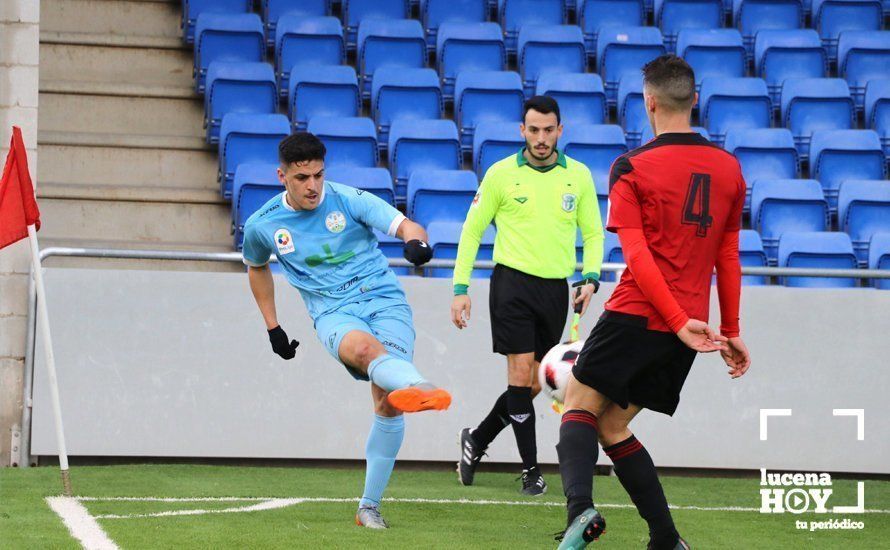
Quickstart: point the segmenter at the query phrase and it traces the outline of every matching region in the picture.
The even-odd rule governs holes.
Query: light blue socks
[[[413,364],[390,354],[383,354],[370,362],[368,369],[368,376],[373,383],[388,392],[427,382]]]
[[[364,492],[359,504],[360,507],[365,506],[377,507],[390,478],[396,458],[404,437],[404,417],[400,415],[395,417],[386,417],[375,415],[375,419],[369,434],[366,446],[366,475]]]

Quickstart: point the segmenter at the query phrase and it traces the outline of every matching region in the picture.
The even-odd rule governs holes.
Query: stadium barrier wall
[[[290,336],[301,342],[295,359],[285,362],[272,353],[244,274],[46,268],[46,283],[69,453],[74,456],[302,458],[311,459],[363,459],[366,434],[372,419],[368,384],[354,381],[318,342],[299,295],[280,275],[275,278],[279,320]],[[890,474],[890,434],[888,389],[890,385],[890,293],[867,289],[808,289],[773,287],[743,287],[742,330],[754,360],[748,375],[732,381],[715,353],[697,358],[674,418],[646,411],[635,421],[634,430],[662,467],[755,469],[759,468]],[[401,278],[413,310],[417,336],[415,360],[423,374],[452,391],[455,400],[449,412],[410,415],[400,459],[450,461],[458,459],[457,432],[480,421],[505,385],[505,360],[491,352],[487,280],[473,280],[470,292],[474,306],[469,328],[460,332],[450,324],[451,283],[449,279]],[[35,354],[31,455],[54,455],[56,451],[43,354]],[[540,462],[555,464],[559,417],[542,395],[535,399]],[[509,428],[490,446],[488,461],[520,462]],[[582,336],[586,337],[614,284],[604,283],[582,322]],[[761,441],[760,409],[792,409],[792,416],[769,419],[767,441]],[[864,409],[864,440],[857,440],[857,419],[833,414],[834,409]],[[716,292],[712,296],[712,325],[718,321]],[[610,462],[601,452],[601,464]]]

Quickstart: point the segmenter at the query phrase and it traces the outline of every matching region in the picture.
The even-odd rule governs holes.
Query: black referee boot
[[[473,484],[476,468],[485,454],[485,448],[480,448],[472,436],[470,428],[463,428],[459,435],[459,442],[461,449],[461,457],[457,464],[457,471],[459,475],[459,480],[462,485],[469,486]]]
[[[547,485],[537,466],[523,471],[520,477],[523,486],[521,490],[522,494],[530,496],[539,496],[545,494],[547,489]]]

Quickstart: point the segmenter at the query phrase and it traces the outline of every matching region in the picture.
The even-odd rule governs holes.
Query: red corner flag
[[[33,188],[28,169],[26,152],[22,137],[20,128],[14,126],[10,148],[0,183],[0,249],[16,242],[28,236],[27,226],[34,225],[39,231],[40,225],[38,205],[35,200]]]

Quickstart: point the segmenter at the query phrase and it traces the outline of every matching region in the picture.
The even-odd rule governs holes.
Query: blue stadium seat
[[[709,29],[720,28],[724,19],[724,8],[721,0],[654,0],[655,23],[661,30],[664,35],[666,45],[669,51],[675,51],[678,32],[682,29]]]
[[[868,267],[871,269],[880,269],[890,271],[890,233],[878,233],[873,236],[869,245],[869,254]],[[890,290],[890,279],[874,279],[873,283],[876,288],[886,290]]]
[[[734,24],[740,31],[749,54],[754,52],[755,38],[761,31],[770,30],[780,30],[787,31],[800,28],[804,22],[803,7],[800,0],[734,0]]]
[[[531,26],[522,26],[518,39],[518,64],[523,80],[523,84],[527,95],[531,96],[538,78],[543,72],[566,73],[582,73],[586,71],[587,56],[582,35],[580,29],[574,25]]]
[[[288,114],[295,131],[305,131],[310,120],[315,116],[330,117],[358,117],[361,110],[360,94],[356,75],[353,67],[341,65],[327,66],[304,65],[295,67],[289,80],[288,103]]]
[[[326,169],[325,174],[326,181],[333,181],[372,193],[392,205],[396,205],[392,179],[390,173],[386,168],[376,167],[363,167],[336,165]]]
[[[694,70],[697,85],[699,89],[702,80],[707,77],[715,77],[734,78],[747,76],[747,54],[742,42],[741,34],[735,29],[684,29],[678,33],[676,53],[685,59]]]
[[[878,233],[890,232],[890,181],[878,180],[846,180],[841,185],[838,197],[838,225],[840,229],[850,235],[858,258],[862,267],[866,266],[868,259],[868,248],[873,236]]]
[[[601,30],[597,40],[596,62],[598,70],[604,81],[607,97],[612,105],[616,102],[618,83],[625,74],[639,74],[643,66],[653,59],[665,53],[665,49],[661,33],[657,28],[649,27],[609,27]]]
[[[370,99],[371,81],[375,70],[379,67],[388,65],[409,68],[422,68],[426,66],[427,54],[423,30],[419,22],[415,20],[393,20],[367,19],[361,23],[358,32],[358,50],[357,63],[362,84],[363,99]]]
[[[847,129],[852,128],[855,112],[854,104],[850,95],[847,83],[841,79],[825,78],[827,79],[790,79],[785,81],[781,95],[781,113],[782,125],[791,130],[802,159],[808,158],[812,133],[820,130]]]
[[[378,247],[387,259],[404,259],[404,242],[400,239],[379,232],[374,228],[373,232],[378,242]],[[413,274],[411,268],[405,267],[393,267],[392,270],[397,276],[409,276]]]
[[[745,212],[749,212],[752,186],[759,179],[794,179],[799,177],[799,157],[791,132],[783,128],[772,128],[770,129],[752,129],[732,130],[727,133],[723,148],[735,155],[741,166],[744,178],[747,183]]]
[[[476,127],[473,138],[473,165],[477,175],[481,179],[492,164],[508,156],[516,154],[525,144],[525,140],[521,135],[517,124],[508,122],[480,122]]]
[[[756,230],[746,229],[739,232],[739,258],[741,267],[768,267],[768,261],[760,235]],[[755,286],[768,284],[765,276],[747,275],[742,276],[742,284]]]
[[[602,124],[606,122],[607,110],[605,91],[601,77],[594,73],[552,73],[548,72],[539,78],[536,85],[535,95],[545,95],[553,97],[558,102],[562,124],[568,125],[583,124]]]
[[[361,37],[357,37],[360,32],[360,26],[363,21],[372,19],[385,20],[398,20],[405,19],[410,17],[409,5],[407,0],[342,0],[342,11],[347,40],[347,45],[351,50],[362,45]]]
[[[262,62],[265,54],[265,46],[262,22],[257,14],[227,14],[203,13],[198,18],[195,28],[194,66],[193,75],[195,79],[196,91],[200,94],[204,93],[207,67],[214,61],[237,62]]]
[[[508,53],[515,53],[517,49],[517,40],[521,27],[526,26],[553,25],[562,25],[566,20],[564,0],[502,0],[499,4],[499,18],[504,32],[505,44]]]
[[[819,180],[824,188],[825,194],[833,211],[838,207],[838,191],[844,181],[854,179],[865,179],[870,180],[885,179],[885,160],[877,134],[869,130],[830,130],[814,132],[810,150],[810,176]]]
[[[462,146],[466,152],[472,148],[474,130],[477,124],[488,121],[507,122],[515,122],[517,127],[522,118],[524,96],[521,79],[517,73],[504,71],[486,71],[476,72],[463,72],[458,76],[455,87],[454,106],[455,117],[460,129]]]
[[[267,43],[268,48],[274,48],[276,40],[277,25],[281,17],[288,15],[303,19],[329,16],[331,12],[330,0],[262,0],[261,5],[262,18],[265,24]]]
[[[650,125],[645,108],[643,94],[643,85],[642,74],[625,74],[619,82],[617,96],[617,105],[618,121],[625,130],[627,143],[630,148],[634,148],[640,145],[642,132]]]
[[[281,193],[285,189],[277,177],[278,164],[258,163],[245,163],[237,166],[234,176],[232,194],[232,216],[234,232],[234,245],[236,250],[242,250],[244,224],[249,217],[274,196]]]
[[[371,108],[378,127],[378,143],[382,145],[387,143],[390,126],[395,119],[437,119],[442,117],[444,106],[438,76],[433,69],[411,69],[399,67],[389,67],[383,66],[376,71],[372,84]]]
[[[755,75],[766,80],[775,109],[780,105],[782,85],[786,79],[797,78],[821,78],[827,76],[828,64],[827,55],[817,33],[811,29],[800,29],[796,30],[765,30],[757,33],[754,46]]]
[[[278,76],[280,94],[284,97],[290,88],[289,81],[290,73],[296,65],[339,65],[344,63],[346,58],[346,49],[339,20],[333,17],[306,18],[296,15],[284,15],[278,22],[275,41],[275,57]]]
[[[326,168],[338,165],[366,167],[376,167],[379,157],[375,126],[371,118],[351,117],[314,117],[308,124],[307,131],[314,134],[325,144],[327,151],[325,162]]]
[[[643,130],[641,134],[641,143],[645,144],[655,138],[655,136],[651,127],[652,126],[647,125]],[[693,126],[691,129],[707,139],[711,142],[711,137],[709,133],[705,128],[697,126]]]
[[[617,234],[609,231],[605,232],[603,263],[625,263],[625,261]],[[577,261],[580,263],[583,259],[583,244],[579,230],[577,233],[576,247]],[[603,271],[600,277],[600,281],[605,282],[616,282],[616,273]]]
[[[276,113],[278,98],[274,72],[268,63],[230,63],[217,61],[210,64],[207,71],[206,84],[206,92],[204,98],[204,124],[207,142],[213,144],[218,142],[220,125],[223,116],[228,113]]]
[[[478,189],[478,181],[473,171],[463,170],[419,170],[412,173],[408,181],[406,215],[412,220],[425,227],[436,221],[452,221],[463,222],[467,215],[468,210]]]
[[[819,33],[824,45],[828,51],[830,61],[834,63],[837,59],[837,51],[838,39],[841,33],[847,31],[867,31],[880,30],[882,25],[882,8],[880,0],[812,0],[812,25]]]
[[[788,267],[842,269],[856,269],[857,262],[849,236],[844,233],[818,232],[788,232],[783,235],[779,243],[778,262],[779,267]],[[853,288],[859,286],[856,278],[805,277],[785,277],[782,284],[791,287],[832,288]]]
[[[585,164],[591,172],[600,204],[601,217],[604,222],[607,214],[606,206],[609,192],[609,176],[611,165],[617,157],[628,151],[622,127],[615,125],[574,124],[566,126],[559,143],[565,154],[574,159]]]
[[[286,117],[279,114],[252,114],[230,113],[223,117],[220,129],[219,146],[219,178],[221,195],[227,199],[231,198],[235,171],[240,164],[249,163],[278,163],[278,143],[290,134],[290,127]]]
[[[421,20],[426,33],[428,48],[431,50],[437,46],[437,36],[440,26],[444,23],[481,23],[487,21],[487,7],[486,0],[421,0]]]
[[[701,124],[709,131],[712,141],[722,146],[725,135],[730,129],[770,128],[772,119],[772,108],[766,82],[758,78],[711,78],[703,79],[699,99]]]
[[[579,0],[577,19],[584,36],[586,49],[591,56],[595,54],[597,37],[601,29],[614,26],[641,26],[645,24],[645,9],[642,0]]]
[[[890,74],[890,31],[853,32],[849,31],[841,33],[838,43],[838,74],[848,82],[853,97],[858,108],[862,110],[864,103],[865,87],[870,80],[885,78]]]
[[[866,87],[865,100],[865,117],[866,127],[874,130],[878,133],[886,155],[890,158],[890,79],[879,79],[870,81]]]
[[[829,208],[824,196],[821,185],[815,180],[769,180],[761,179],[754,182],[751,199],[751,213],[752,227],[760,233],[764,249],[771,260],[775,261],[780,238],[785,233],[791,231],[826,231],[829,227]]]
[[[429,243],[434,251],[433,259],[456,259],[458,245],[462,228],[462,220],[460,221],[432,221],[427,228]],[[496,233],[494,225],[490,225],[483,234],[476,258],[477,261],[491,261]],[[424,268],[424,275],[430,277],[449,278],[453,276],[453,270],[449,268]],[[477,268],[472,271],[471,278],[489,278],[492,270],[488,269]]]
[[[250,13],[252,6],[252,0],[183,0],[181,27],[183,31],[183,39],[185,43],[190,45],[194,43],[195,29],[198,16],[203,13],[228,14],[237,14]]]
[[[393,122],[390,129],[388,152],[389,165],[396,182],[395,188],[397,201],[402,201],[406,196],[407,181],[415,171],[444,170],[457,170],[461,168],[462,161],[460,145],[457,128],[452,120],[412,120],[400,119]]]
[[[492,71],[503,71],[506,66],[506,52],[500,27],[497,23],[476,23],[472,24],[442,23],[437,36],[437,64],[442,83],[443,94],[446,100],[453,100],[455,81],[458,74],[465,72]]]

